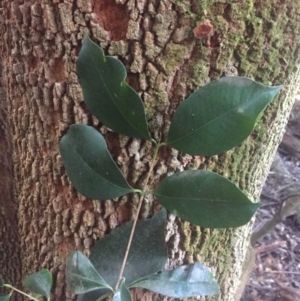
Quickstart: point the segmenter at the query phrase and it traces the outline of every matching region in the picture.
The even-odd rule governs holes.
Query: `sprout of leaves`
[[[215,294],[219,294],[219,286],[208,268],[198,262],[169,271],[161,271],[167,262],[167,252],[164,240],[165,223],[167,214],[164,208],[149,220],[137,220],[145,192],[147,191],[147,182],[141,191],[130,186],[109,153],[104,137],[92,126],[73,124],[60,143],[60,153],[68,176],[76,189],[85,196],[100,201],[119,197],[131,193],[140,193],[139,205],[135,220],[117,228],[95,244],[89,259],[80,252],[73,253],[68,260],[66,269],[68,285],[72,292],[79,294],[78,300],[95,300],[113,293],[113,300],[131,301],[129,288],[141,287],[176,298]],[[149,133],[143,102],[139,95],[126,83],[126,69],[120,61],[110,56],[105,56],[103,50],[86,35],[78,58],[77,68],[85,102],[90,112],[105,125],[120,134],[151,141],[155,144],[154,155],[148,174],[148,180],[156,161],[156,155],[161,147],[170,147],[191,155],[211,156],[225,152],[243,142],[251,133],[259,115],[272,100],[280,90],[281,86],[268,87],[245,77],[225,77],[203,86],[189,96],[177,109],[172,119],[166,141],[156,142]],[[162,180],[152,192],[158,202],[171,213],[195,225],[211,228],[221,228],[238,227],[247,223],[260,205],[251,201],[236,185],[220,175],[207,170],[187,170],[175,174]]]

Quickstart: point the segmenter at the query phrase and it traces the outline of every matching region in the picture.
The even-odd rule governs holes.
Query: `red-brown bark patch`
[[[29,61],[29,65],[30,71],[33,71],[37,69],[38,67],[38,63],[39,63],[37,58],[36,57],[32,57]]]
[[[127,29],[129,20],[129,13],[126,9],[126,6],[117,4],[112,0],[94,0],[94,11],[100,24],[106,31],[110,32],[111,40],[117,41],[126,38]]]
[[[61,82],[65,81],[66,77],[66,74],[64,66],[64,61],[63,63],[62,59],[55,59],[53,64],[52,67],[52,72],[53,78],[54,78],[56,82]]]
[[[120,206],[116,208],[117,216],[117,218],[120,224],[122,224],[126,222],[130,219],[130,213],[127,207],[125,206]]]
[[[197,27],[193,30],[195,38],[199,39],[210,36],[213,34],[214,27],[213,26],[209,20],[205,20],[197,25]]]

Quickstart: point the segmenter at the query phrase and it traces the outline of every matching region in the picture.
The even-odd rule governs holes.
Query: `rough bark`
[[[9,283],[15,283],[16,287],[19,287],[21,280],[21,268],[20,245],[20,239],[18,234],[17,201],[15,194],[15,189],[13,181],[12,146],[9,137],[9,130],[7,121],[6,100],[6,96],[2,71],[3,71],[2,65],[0,63],[0,265],[1,269],[0,276]]]
[[[90,116],[85,107],[76,74],[75,63],[80,47],[82,36],[85,31],[111,55],[118,56],[124,63],[128,71],[128,81],[143,97],[151,131],[156,139],[164,139],[172,115],[179,103],[191,92],[205,83],[222,75],[236,74],[250,76],[266,84],[285,84],[285,91],[267,110],[258,123],[252,136],[240,146],[222,155],[209,158],[187,156],[172,150],[162,152],[151,181],[154,186],[163,175],[188,168],[192,169],[205,168],[216,171],[228,177],[248,193],[253,199],[257,199],[291,107],[293,92],[299,83],[299,75],[295,66],[299,41],[299,4],[293,0],[280,1],[274,0],[215,1],[161,0],[76,0],[1,0],[0,7],[4,19],[1,25],[1,50],[6,78],[7,98],[5,105],[8,119],[4,125],[10,128],[9,142],[12,146],[13,169],[14,173],[10,178],[16,186],[18,207],[13,207],[13,214],[19,216],[19,232],[22,262],[22,276],[43,267],[49,268],[55,277],[54,300],[69,300],[73,297],[65,291],[64,276],[65,260],[71,250],[78,249],[88,253],[94,241],[133,216],[138,201],[134,198],[124,197],[118,202],[113,201],[99,202],[86,199],[75,191],[64,172],[58,151],[59,140],[72,122],[92,124],[104,134],[114,157],[132,185],[139,186],[143,181],[151,153],[149,144],[138,140],[121,137],[111,132]],[[206,299],[213,300],[233,300],[239,281],[248,243],[251,224],[238,229],[217,230],[203,229],[170,218],[167,229],[167,236],[171,266],[196,260],[204,262],[211,267],[220,283],[222,290],[220,296]],[[213,36],[197,40],[193,34],[193,27],[208,18],[214,27]],[[143,211],[142,218],[151,215],[153,208],[153,199],[147,199]],[[138,295],[142,300],[151,299],[151,294],[139,291]],[[13,185],[7,193],[12,193]]]

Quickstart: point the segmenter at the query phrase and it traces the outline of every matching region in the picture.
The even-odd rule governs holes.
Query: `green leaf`
[[[260,204],[251,202],[245,194],[234,184],[227,179],[213,172],[200,170],[187,170],[173,175],[164,179],[153,192],[158,201],[173,214],[193,224],[208,228],[222,228],[237,227],[246,224],[251,218]]]
[[[69,289],[75,294],[81,294],[102,288],[113,290],[106,282],[98,273],[91,262],[85,255],[78,251],[71,254],[67,261],[66,268],[66,281]]]
[[[171,147],[186,153],[193,155],[203,155],[210,156],[224,152],[238,145],[249,136],[254,127],[257,117],[272,100],[280,90],[282,86],[269,87],[265,86],[245,77],[225,77],[212,82],[202,87],[188,97],[179,107],[173,116],[166,144]]]
[[[139,287],[151,290],[157,293],[176,298],[184,298],[196,296],[204,296],[211,295],[219,293],[219,287],[217,283],[209,269],[200,263],[196,262],[196,263],[188,265],[178,267],[173,270],[169,271],[165,271],[154,275],[133,284],[131,287]]]
[[[125,268],[123,275],[127,284],[155,273],[162,269],[165,265],[167,261],[167,250],[165,242],[166,209],[163,209],[152,218],[147,220],[138,220],[132,243]],[[132,222],[128,222],[114,230],[96,243],[92,250],[90,259],[96,269],[105,279],[111,287],[115,287],[123,260],[132,226]],[[83,301],[93,301],[108,292],[104,290],[100,290],[79,296],[78,300]]]
[[[77,62],[77,68],[78,74],[82,88],[85,102],[90,111],[94,115],[104,124],[116,132],[125,135],[138,138],[151,140],[148,130],[143,102],[138,94],[125,82],[126,75],[126,70],[123,64],[118,60],[109,56],[105,56],[103,50],[97,45],[85,34],[83,44]]]
[[[48,301],[49,299],[50,301],[50,293],[52,286],[52,275],[47,269],[43,269],[29,276],[24,280],[23,285],[24,287],[28,289],[32,292],[39,295],[46,296]]]
[[[165,242],[165,236],[166,210],[163,209],[152,218],[145,220],[138,220],[127,261],[123,275],[127,283],[131,283],[133,281],[155,273],[163,268],[167,261],[167,250]],[[115,287],[118,276],[123,260],[132,227],[132,221],[117,228],[96,243],[91,252],[90,259],[99,273],[103,275],[108,283],[113,287]]]
[[[134,191],[129,185],[109,153],[107,147],[105,140],[101,134],[95,128],[85,125],[71,125],[67,133],[60,142],[60,153],[67,173],[72,183],[77,190],[84,195],[92,199],[105,200],[118,197]]]
[[[12,290],[9,294],[2,296],[0,296],[0,301],[8,301],[10,298],[13,292]]]
[[[132,301],[132,298],[130,293],[128,289],[125,284],[125,280],[126,279],[122,278],[122,282],[121,282],[119,287],[117,291],[115,292],[113,297],[113,301]]]

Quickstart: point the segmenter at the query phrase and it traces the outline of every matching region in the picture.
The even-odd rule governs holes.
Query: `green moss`
[[[203,46],[199,44],[197,44],[194,49],[196,54],[194,60],[195,62],[190,64],[189,67],[190,72],[191,76],[190,79],[190,83],[187,85],[193,90],[204,84],[206,79],[209,78],[210,64],[209,65],[210,50]]]
[[[256,65],[248,61],[247,58],[243,57],[240,61],[240,69],[242,72],[241,76],[242,75],[248,76],[248,77],[254,74],[255,74],[256,69],[257,69]]]
[[[187,0],[172,0],[170,1],[176,5],[176,11],[177,11],[184,14],[184,16],[193,20],[194,20],[198,17],[197,16],[193,11],[192,13],[191,6],[191,1]]]
[[[210,78],[221,75],[230,60],[236,66],[240,75],[245,75],[267,84],[284,84],[285,78],[289,78],[289,73],[294,69],[294,63],[292,58],[297,59],[298,55],[297,49],[300,38],[299,19],[295,13],[300,10],[300,3],[290,1],[278,3],[271,0],[262,1],[248,0],[233,3],[229,0],[199,0],[191,5],[190,1],[174,1],[177,7],[181,7],[181,12],[190,19],[191,29],[199,22],[209,18],[214,27],[214,34],[212,38],[199,40],[191,39],[185,47],[194,47],[189,66],[191,77],[185,83],[189,90],[193,90],[202,85]],[[252,156],[263,149],[268,133],[267,129],[280,105],[280,101],[276,100],[265,112],[263,116],[258,122],[252,135],[242,144],[233,150],[221,155],[209,158],[200,167],[216,171],[229,178],[245,191],[249,191],[249,187],[253,188],[253,184],[249,183],[249,171],[253,165]],[[220,285],[225,282],[229,268],[232,264],[231,259],[232,244],[231,235],[233,230],[211,230],[192,226],[187,223],[182,223],[180,228],[184,238],[182,242],[187,251],[189,257],[193,256],[194,260],[208,262],[218,270],[219,280]],[[180,61],[174,47],[170,51],[170,58],[164,69],[168,72]],[[209,298],[209,300],[222,300],[222,296]],[[178,55],[182,57],[183,50],[179,47]]]
[[[190,244],[191,230],[190,223],[182,221],[179,225],[180,229],[181,235],[183,238],[183,239],[181,242],[183,248],[189,253],[193,253],[193,252],[192,248]]]
[[[233,182],[237,184],[240,189],[246,189],[246,173],[248,172],[249,158],[249,140],[248,140],[241,144],[233,153],[232,151],[231,159],[231,163],[229,167],[230,173],[231,173],[230,178]]]
[[[188,50],[186,46],[185,45],[177,44],[171,42],[167,44],[164,55],[163,59],[159,61],[160,64],[164,70],[167,75],[171,74],[178,65],[180,65],[180,61],[181,63],[184,57],[185,57]]]
[[[191,236],[192,234],[191,241],[191,245],[195,248],[199,245],[201,237],[201,228],[198,226],[194,226],[196,225],[192,226],[192,231]]]
[[[251,0],[246,0],[248,1],[243,1],[243,3],[231,3],[229,11],[229,15],[232,20],[240,20],[244,21],[250,18],[251,14],[251,13],[253,10],[253,1]]]

